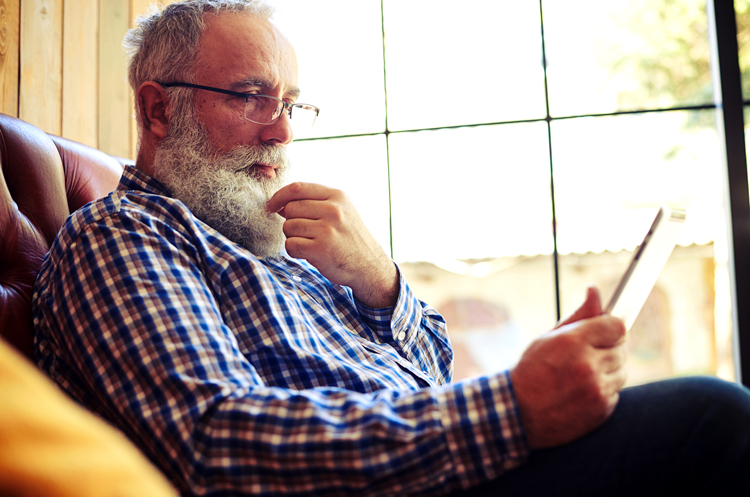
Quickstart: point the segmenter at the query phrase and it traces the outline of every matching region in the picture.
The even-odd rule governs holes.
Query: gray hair
[[[167,82],[178,81],[193,82],[193,75],[199,41],[205,28],[204,13],[218,14],[222,12],[250,13],[269,20],[275,10],[263,0],[183,0],[169,5],[161,10],[153,6],[151,12],[138,19],[136,26],[125,35],[123,45],[130,58],[128,78],[135,95],[145,81]],[[179,91],[169,91],[170,96],[179,94]],[[139,122],[141,116],[136,112]]]

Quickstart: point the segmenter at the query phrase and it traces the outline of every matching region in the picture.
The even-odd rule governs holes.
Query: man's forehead
[[[248,86],[254,82],[258,86],[271,88],[288,87],[292,92],[296,91],[297,79],[297,65],[296,56],[290,43],[270,21],[252,14],[227,12],[219,14],[206,14],[206,28],[199,44],[196,72],[199,78],[210,78],[216,82],[221,79],[227,84]]]

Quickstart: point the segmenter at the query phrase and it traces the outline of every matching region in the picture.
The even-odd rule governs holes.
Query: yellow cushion
[[[0,495],[29,496],[93,496],[144,497],[177,496],[176,492],[161,473],[119,432],[73,402],[46,377],[8,345],[0,339]]]

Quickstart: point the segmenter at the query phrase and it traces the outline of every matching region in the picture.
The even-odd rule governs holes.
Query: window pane
[[[390,134],[390,150],[394,243],[395,257],[400,260],[478,259],[507,256],[548,254],[552,252],[550,186],[546,123],[529,123],[514,125],[501,125]]]
[[[298,181],[313,182],[342,190],[350,197],[363,220],[365,224],[387,253],[390,253],[390,233],[388,179],[385,139],[383,135],[361,137],[295,142],[290,146],[290,156],[293,166],[293,179]]]
[[[445,316],[455,352],[455,377],[459,378],[509,367],[513,364],[532,337],[553,327],[556,320],[552,249],[550,184],[546,123],[529,123],[391,134],[390,144],[394,253],[416,296],[435,306]]]
[[[550,102],[552,116],[574,115],[711,103],[712,99],[707,20],[704,0],[581,0],[559,1],[543,1]]]
[[[273,1],[278,11],[274,18],[277,25],[294,46],[298,58],[300,87],[302,91],[299,101],[317,106],[322,110],[312,131],[304,136],[333,136],[385,131],[385,95],[384,88],[382,30],[380,0],[320,0],[313,2],[306,0]]]
[[[692,111],[556,121],[552,123],[553,155],[560,262],[560,290],[563,315],[571,312],[583,299],[586,285],[594,284],[600,288],[605,305],[632,255],[632,251],[643,239],[660,203],[687,206],[688,216],[676,248],[630,333],[628,369],[630,383],[681,374],[704,373],[733,378],[730,293],[727,260],[727,240],[720,155],[712,111]]]
[[[485,0],[466,0],[460,3],[444,0],[384,0],[384,6],[389,128],[396,130],[540,118],[545,115],[545,107],[541,50],[539,7],[536,2],[489,2]]]

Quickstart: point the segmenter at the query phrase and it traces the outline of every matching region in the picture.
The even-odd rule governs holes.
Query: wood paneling
[[[134,22],[139,16],[143,16],[148,13],[150,6],[157,3],[152,0],[131,0],[131,4],[132,22],[131,27],[134,26]],[[161,4],[164,5],[171,3],[170,1],[162,1]]]
[[[19,51],[20,44],[19,35],[20,13],[20,0],[0,0],[0,112],[17,117],[18,111]]]
[[[62,136],[98,148],[98,82],[99,0],[66,0],[64,4],[62,66]]]
[[[22,0],[21,7],[20,40],[20,74],[19,115],[22,119],[38,126],[45,131],[61,135],[62,88],[62,0]]]
[[[122,45],[122,39],[137,17],[147,13],[152,4],[166,5],[176,0],[0,0],[0,112],[19,117],[49,132],[96,147],[108,153],[131,158],[135,157],[135,122],[133,116],[132,92],[127,81],[127,58]]]
[[[130,0],[101,0],[99,21],[101,25],[99,43],[99,148],[107,153],[124,157],[132,156],[131,143],[131,128],[132,110],[130,91],[126,76],[127,70],[127,59],[122,46],[122,41],[131,23]]]

